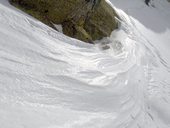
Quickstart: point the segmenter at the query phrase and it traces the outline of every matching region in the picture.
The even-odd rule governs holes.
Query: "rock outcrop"
[[[86,42],[93,43],[94,40],[99,40],[110,35],[113,30],[118,28],[118,24],[115,17],[118,17],[113,8],[104,0],[10,0],[10,3],[15,6],[24,11],[43,22],[44,23],[53,28],[56,29],[54,25],[55,24],[61,24],[63,28],[63,33],[69,36]]]

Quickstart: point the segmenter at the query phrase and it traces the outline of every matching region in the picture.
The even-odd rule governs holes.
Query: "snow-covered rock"
[[[103,38],[104,37],[108,37],[110,36],[112,31],[118,28],[118,25],[115,17],[118,17],[114,9],[104,0],[66,0],[68,1],[60,0],[28,0],[10,0],[11,4],[33,16],[49,26],[55,29],[56,29],[54,24],[61,24],[63,29],[63,33],[69,36],[86,42],[93,43],[94,40],[99,40]]]

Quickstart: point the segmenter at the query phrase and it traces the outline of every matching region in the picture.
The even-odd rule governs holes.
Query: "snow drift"
[[[121,26],[119,30],[113,32],[111,37],[103,40],[100,44],[92,45],[70,38],[49,28],[40,22],[9,5],[8,0],[1,0],[0,3],[0,127],[5,128],[99,128],[170,128],[170,57],[169,53],[170,29],[170,4],[164,0],[160,1],[154,0],[154,7],[147,7],[144,2],[140,0],[133,1],[133,0],[126,1],[122,0],[110,0],[116,8],[121,18]],[[102,43],[110,48],[102,51]],[[108,40],[109,44],[105,44]]]

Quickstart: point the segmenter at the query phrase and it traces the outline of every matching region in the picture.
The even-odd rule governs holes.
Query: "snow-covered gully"
[[[169,53],[170,29],[170,4],[165,0],[154,0],[151,7],[146,6],[144,1],[140,0],[110,0],[109,2],[114,5],[121,18],[121,26],[119,30],[113,32],[110,38],[104,39],[101,42],[111,42],[108,44],[103,44],[111,48],[104,50],[102,44],[91,45],[68,37],[55,31],[33,18],[11,6],[6,0],[0,0],[0,128],[94,128],[170,128],[170,57]]]

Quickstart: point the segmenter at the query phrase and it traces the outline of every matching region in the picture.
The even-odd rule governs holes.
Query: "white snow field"
[[[170,4],[165,0],[154,0],[151,7],[146,6],[143,0],[113,0],[107,1],[113,4],[122,19],[120,29],[114,32],[110,38],[103,40],[103,42],[108,41],[113,42],[108,44],[111,49],[102,50],[103,46],[99,44],[94,46],[68,37],[53,30],[35,19],[8,4],[7,0],[0,0],[0,128],[170,128]]]

